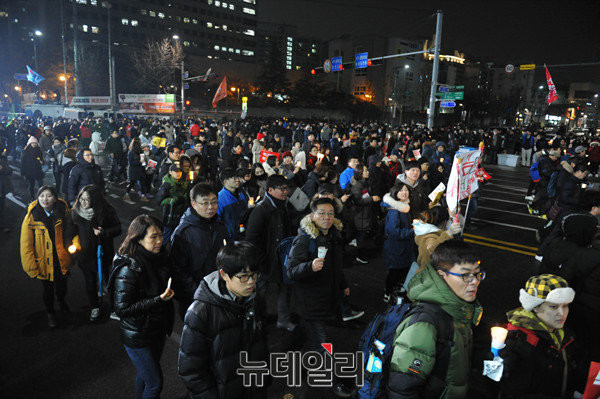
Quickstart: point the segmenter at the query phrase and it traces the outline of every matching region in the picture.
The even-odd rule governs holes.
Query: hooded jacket
[[[202,218],[191,206],[185,212],[179,224],[175,229],[171,237],[169,250],[173,268],[173,285],[177,300],[191,302],[198,286],[204,277],[216,270],[216,257],[218,252],[223,246],[223,240],[229,240],[229,235],[225,226],[216,216],[211,219]]]
[[[566,161],[562,161],[561,164],[562,167],[559,173],[557,181],[557,195],[558,193],[557,203],[561,210],[561,216],[563,216],[577,210],[580,206],[580,196],[582,191],[581,184],[583,182],[574,175],[574,171],[570,164]]]
[[[96,165],[94,161],[88,163],[83,157],[83,152],[79,152],[77,155],[78,164],[73,167],[70,173],[68,181],[68,189],[67,196],[69,203],[73,202],[82,188],[87,185],[93,184],[98,186],[102,190],[104,190],[105,184],[103,174],[100,166]]]
[[[412,229],[410,215],[410,206],[406,203],[396,200],[388,193],[383,196],[383,204],[389,206],[385,221],[385,239],[383,249],[386,267],[389,269],[400,269],[409,268],[414,260],[414,230]]]
[[[71,235],[67,230],[65,220],[69,212],[69,208],[65,201],[59,198],[55,204],[51,218],[47,217],[42,207],[34,200],[29,206],[25,217],[22,223],[20,239],[20,253],[22,266],[25,272],[32,278],[53,281],[54,267],[60,267],[62,274],[67,274],[71,266],[71,258],[66,248],[71,244],[65,238]],[[48,229],[46,222],[54,224],[53,231]],[[79,240],[75,237],[73,244],[79,247]]]
[[[411,323],[410,319],[416,315],[409,316],[398,325],[395,335],[388,384],[388,399],[432,397],[450,399],[467,398],[468,382],[471,365],[471,355],[473,339],[472,327],[479,323],[483,309],[477,301],[470,303],[461,300],[442,279],[431,265],[427,265],[412,278],[408,287],[408,298],[414,302],[424,302],[438,305],[453,319],[453,341],[448,369],[445,381],[447,386],[441,392],[423,392],[428,389],[427,381],[435,365],[437,332],[433,324],[422,321]],[[416,372],[409,370],[416,368]]]
[[[342,223],[338,219],[334,219],[333,225],[325,236],[312,220],[310,213],[302,219],[298,230],[298,234],[292,243],[288,258],[287,274],[289,279],[294,281],[293,290],[296,302],[298,314],[305,320],[334,320],[339,317],[341,295],[344,289],[348,287],[342,270],[343,256],[343,245],[341,237]],[[312,262],[317,256],[316,250],[321,246],[328,247],[323,268],[315,273],[312,268]],[[311,252],[309,248],[315,248],[315,252]],[[314,245],[309,244],[310,240],[314,241]]]
[[[21,175],[26,178],[33,179],[41,179],[44,177],[44,173],[42,169],[42,165],[41,160],[43,163],[43,154],[39,146],[37,147],[33,147],[29,145],[22,151],[21,158]]]
[[[268,353],[264,339],[262,325],[256,314],[254,295],[247,298],[237,298],[231,294],[220,277],[218,271],[214,271],[203,279],[194,295],[194,301],[187,311],[179,350],[178,373],[188,391],[190,398],[196,399],[205,398],[233,399],[242,398],[266,398],[266,393],[264,389],[253,387],[243,387],[242,376],[237,374],[240,364],[240,352],[247,352],[249,361],[267,361]]]
[[[170,227],[176,227],[189,205],[188,198],[189,183],[184,180],[175,180],[169,173],[163,177],[161,185],[156,195],[156,202],[161,205],[163,212],[163,225]]]
[[[160,296],[166,288],[169,276],[169,259],[164,252],[153,254],[138,246],[134,257],[122,255],[116,255],[113,262],[113,267],[108,285],[113,288],[114,310],[120,318],[120,334],[123,344],[129,347],[136,348],[148,346],[162,339],[171,333],[174,320],[174,313],[172,301],[163,301]]]
[[[520,308],[507,313],[509,323],[505,346],[499,353],[503,360],[504,368],[500,382],[501,394],[502,399],[532,398],[547,399],[565,397],[566,390],[572,386],[573,382],[570,378],[575,366],[571,351],[573,347],[573,338],[562,330],[557,331],[551,335],[548,330],[534,313]],[[557,346],[556,340],[560,341]]]
[[[431,255],[437,246],[444,242],[452,239],[453,237],[447,230],[443,230],[431,224],[419,223],[414,226],[415,238],[415,242],[418,248],[418,253],[417,262],[421,268],[431,262]]]
[[[240,222],[248,206],[248,200],[243,192],[240,191],[237,197],[224,187],[223,187],[218,194],[218,209],[217,213],[219,217],[223,222],[227,228],[230,237],[234,240],[238,239],[240,232]]]

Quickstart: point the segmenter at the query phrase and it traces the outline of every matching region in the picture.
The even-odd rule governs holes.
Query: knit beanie
[[[545,302],[556,303],[554,304],[570,303],[574,300],[575,291],[569,287],[567,281],[561,277],[550,274],[542,274],[542,275],[530,277],[526,283],[525,288],[520,290],[519,300],[525,310],[530,311]]]
[[[27,142],[27,146],[28,145],[31,143],[38,143],[38,141],[36,137],[34,136],[30,136]]]

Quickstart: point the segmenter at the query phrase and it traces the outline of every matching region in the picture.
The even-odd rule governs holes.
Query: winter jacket
[[[63,160],[63,164],[61,165],[60,172],[62,175],[62,184],[61,191],[63,194],[67,194],[68,192],[69,177],[72,169],[77,165],[77,162],[69,159],[70,158],[64,157]]]
[[[40,147],[27,146],[22,152],[21,157],[21,175],[26,178],[33,179],[41,179],[44,177],[44,173],[42,170],[43,154]]]
[[[376,221],[373,206],[373,198],[369,192],[369,188],[365,180],[356,181],[353,177],[351,183],[351,193],[354,206],[353,206],[352,211],[354,226],[358,231],[366,231],[373,230]]]
[[[569,334],[562,331],[555,333],[555,335],[564,335],[560,347],[556,345],[547,330],[541,326],[542,322],[531,312],[520,308],[507,313],[509,323],[505,346],[498,354],[503,360],[504,368],[500,382],[501,399],[539,399],[566,398],[566,391],[574,383],[570,377],[575,368],[572,354],[573,340]],[[564,382],[565,384],[565,392],[562,392]]]
[[[262,324],[257,316],[254,296],[239,299],[232,295],[220,277],[218,271],[214,271],[203,279],[194,295],[194,302],[187,311],[179,349],[178,372],[192,399],[208,398],[221,399],[248,398],[266,398],[265,388],[243,387],[242,376],[236,372],[240,367],[240,352],[247,352],[249,361],[268,361],[268,354]]]
[[[163,213],[163,225],[170,227],[175,227],[179,223],[181,218],[189,205],[189,196],[188,198],[189,183],[184,180],[175,180],[169,173],[163,177],[161,185],[156,195],[156,201],[161,205]]]
[[[145,347],[164,338],[171,333],[174,319],[174,314],[172,301],[164,301],[159,297],[166,289],[169,276],[169,259],[163,251],[159,254],[150,253],[140,246],[136,251],[134,257],[123,255],[116,255],[113,262],[113,267],[109,281],[109,285],[113,290],[114,308],[116,313],[120,318],[120,334],[122,343],[128,347],[137,348]]]
[[[446,230],[443,231],[437,227],[430,224],[420,223],[415,226],[415,243],[418,248],[418,252],[417,263],[422,267],[430,263],[432,254],[436,247],[444,242],[452,239],[454,237]]]
[[[476,326],[481,319],[482,309],[477,301],[470,303],[464,301],[458,297],[431,266],[427,265],[412,277],[408,287],[408,298],[414,302],[424,302],[439,305],[453,320],[453,340],[448,368],[445,380],[446,386],[442,391],[431,392],[428,382],[436,361],[436,350],[437,332],[433,324],[423,321],[411,322],[411,318],[418,315],[410,316],[401,322],[396,330],[389,374],[387,397],[391,399],[420,398],[432,398],[455,399],[467,397],[468,383],[471,366],[471,355],[473,339],[472,332],[472,325]]]
[[[86,161],[83,157],[83,153],[81,152],[77,154],[78,164],[74,166],[70,173],[68,181],[68,191],[67,198],[70,203],[74,201],[82,188],[87,185],[97,185],[102,190],[104,190],[105,184],[103,174],[101,168],[92,161],[91,163]]]
[[[69,271],[72,263],[67,248],[72,243],[65,239],[72,235],[68,230],[64,219],[68,216],[69,208],[66,202],[59,198],[55,204],[52,213],[49,218],[35,199],[28,207],[27,213],[22,223],[20,239],[20,253],[22,266],[25,272],[32,278],[54,281],[53,272],[55,266],[60,266],[63,276]],[[79,246],[78,238],[74,238],[72,244]]]
[[[215,217],[209,220],[201,217],[191,206],[185,212],[179,224],[172,234],[169,249],[173,270],[173,286],[178,300],[191,302],[195,291],[204,277],[216,270],[216,255],[223,246],[223,241],[230,238],[225,225]]]
[[[574,211],[579,210],[580,206],[580,199],[582,190],[581,183],[583,182],[571,173],[561,171],[559,174],[557,184],[557,191],[558,195],[557,199],[557,203],[561,210],[561,217]]]
[[[527,134],[523,134],[522,137],[522,149],[528,150],[533,148],[535,143],[535,139],[534,136],[530,135],[528,138]]]
[[[383,198],[383,205],[390,208],[387,212],[385,223],[385,239],[383,249],[385,264],[388,269],[402,269],[409,268],[414,260],[414,231],[412,228],[412,221],[409,213],[410,209],[409,205],[395,199],[388,193]]]
[[[127,154],[128,172],[129,181],[134,182],[140,180],[142,181],[146,179],[145,167],[142,164],[140,154],[130,150]],[[159,178],[163,179],[162,177],[159,173]],[[161,165],[161,174],[163,169]]]
[[[600,145],[591,145],[588,150],[589,158],[590,162],[596,163],[600,163]]]
[[[72,236],[78,236],[80,249],[76,252],[75,257],[80,266],[84,265],[92,265],[97,268],[97,253],[98,245],[101,245],[103,254],[102,263],[105,267],[111,265],[115,253],[113,239],[120,235],[122,231],[120,221],[114,208],[109,205],[106,209],[103,215],[95,214],[90,221],[78,215],[76,208],[71,211],[66,220],[70,232]],[[101,226],[101,233],[97,236],[94,234],[93,229]]]
[[[342,223],[337,218],[325,236],[312,220],[310,213],[301,220],[297,236],[293,241],[288,257],[287,274],[289,279],[294,281],[293,290],[298,313],[303,320],[335,320],[339,318],[340,306],[343,290],[348,287],[342,270],[343,262],[343,247],[341,235]],[[317,249],[322,246],[328,247],[323,268],[315,273],[312,268],[312,262],[317,256]],[[308,243],[313,240],[313,245]]]
[[[100,166],[103,166],[107,164],[105,153],[105,143],[101,140],[101,136],[100,132],[92,132],[92,137],[90,145],[90,149],[94,157],[95,162]]]
[[[348,185],[349,185],[351,180],[354,176],[354,170],[355,169],[348,167],[340,174],[339,182],[342,189],[346,189]]]
[[[313,171],[308,174],[307,180],[302,187],[302,191],[306,194],[309,199],[312,199],[318,191],[321,180],[323,176]]]
[[[12,168],[9,166],[7,158],[5,154],[0,154],[0,197],[2,197],[13,191],[13,185],[10,176],[13,172]]]
[[[220,219],[226,225],[230,238],[233,240],[237,240],[240,233],[240,224],[242,217],[246,211],[248,206],[248,199],[242,191],[236,196],[224,187],[218,194],[218,208],[217,213]]]
[[[105,152],[108,154],[113,154],[117,159],[121,157],[124,153],[125,152],[123,149],[122,138],[120,137],[115,138],[111,136],[107,140],[105,146]]]
[[[540,179],[539,183],[540,190],[546,190],[552,174],[555,170],[554,163],[549,157],[548,155],[543,155],[539,157],[538,166],[538,170],[540,175]]]
[[[293,220],[295,213],[291,204],[287,201],[278,207],[275,201],[267,194],[255,207],[250,213],[246,228],[246,240],[252,243],[258,248],[259,264],[259,269],[265,279],[268,279],[273,282],[282,282],[282,273],[277,254],[277,248],[281,240],[294,235],[293,224]]]
[[[408,182],[404,173],[397,176],[397,180],[407,185],[410,193],[410,214],[413,219],[417,218],[420,212],[429,209],[429,202],[430,202],[428,197],[429,193],[425,192],[423,183],[420,179],[416,181],[414,185],[412,185]]]

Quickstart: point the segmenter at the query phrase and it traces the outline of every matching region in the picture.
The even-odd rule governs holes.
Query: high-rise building
[[[308,69],[319,65],[322,61],[320,58],[321,44],[317,40],[299,35],[297,26],[275,23],[261,22],[258,30],[257,53],[257,60],[259,64],[267,61],[274,45],[276,47],[281,58],[281,62],[285,67],[286,71],[292,71]]]

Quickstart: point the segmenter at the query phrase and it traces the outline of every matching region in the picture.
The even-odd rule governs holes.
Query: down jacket
[[[266,398],[266,392],[262,389],[254,387],[243,387],[242,376],[236,372],[240,367],[240,352],[248,352],[248,361],[267,361],[268,355],[261,323],[256,315],[254,296],[238,299],[229,292],[218,271],[214,271],[203,279],[194,296],[194,301],[186,313],[179,352],[178,373],[188,390],[191,399],[210,398],[228,399],[249,398]]]
[[[169,260],[165,253],[153,254],[138,246],[134,257],[122,255],[116,255],[113,262],[113,268],[109,281],[109,287],[113,287],[114,311],[120,318],[120,336],[124,345],[134,348],[146,347],[170,334],[172,330],[174,319],[173,301],[163,301],[160,296],[166,288],[169,276],[168,264]]]
[[[68,193],[67,197],[69,202],[72,203],[76,198],[82,188],[87,185],[97,185],[102,190],[104,190],[105,185],[102,171],[100,166],[96,165],[94,161],[88,163],[83,157],[83,152],[79,152],[77,155],[78,164],[74,166],[70,173],[68,181]]]
[[[302,218],[298,232],[298,236],[294,239],[289,253],[287,270],[288,278],[294,282],[293,289],[298,313],[304,320],[333,320],[339,317],[340,306],[343,290],[348,287],[342,270],[343,254],[343,246],[340,233],[343,227],[341,221],[335,219],[332,227],[325,237],[312,220],[310,214]],[[323,268],[315,273],[312,268],[312,262],[317,256],[316,249],[322,245],[328,248]],[[311,246],[308,242],[312,240],[316,243]],[[312,246],[314,252],[309,251]]]
[[[38,205],[37,200],[33,201],[29,206],[21,227],[20,246],[20,251],[22,266],[25,272],[32,278],[53,281],[54,267],[58,261],[63,275],[67,274],[72,264],[70,256],[66,248],[71,244],[63,240],[72,234],[66,231],[65,219],[70,211],[65,201],[59,198],[55,204],[51,220],[54,222],[54,231],[49,231],[43,220],[48,220],[42,207]],[[72,244],[79,246],[78,236]]]
[[[388,269],[405,269],[409,268],[414,260],[414,230],[412,229],[410,215],[410,206],[406,203],[396,200],[388,192],[383,198],[383,205],[391,207],[387,213],[385,221],[385,238],[383,252],[384,252],[385,264]]]

